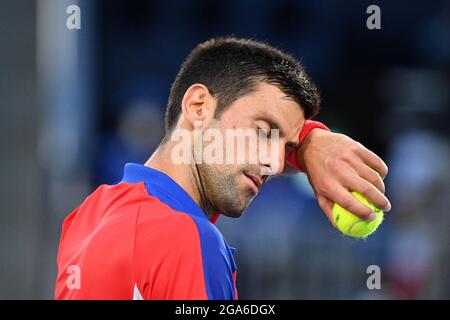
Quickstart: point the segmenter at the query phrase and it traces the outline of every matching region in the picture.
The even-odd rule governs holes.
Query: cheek
[[[232,165],[226,165],[222,164],[220,165],[209,166],[206,170],[208,174],[207,174],[210,186],[214,186],[214,188],[228,187],[235,182],[237,174],[237,170],[236,166]]]
[[[223,128],[229,129],[244,128],[249,128],[251,124],[250,117],[246,112],[249,108],[240,108],[231,106],[222,114],[218,120],[218,125]]]
[[[229,182],[233,182],[235,183],[240,173],[239,166],[235,165],[224,165],[223,172],[225,180],[226,178]]]
[[[224,167],[220,173],[222,177],[216,181],[219,188],[229,193],[232,192],[236,192],[240,193],[245,185],[245,178],[239,166],[235,165],[229,165]],[[237,194],[234,196],[238,196]]]

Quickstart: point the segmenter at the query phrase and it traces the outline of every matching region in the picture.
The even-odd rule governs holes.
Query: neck
[[[160,145],[157,149],[145,164],[145,166],[152,168],[164,173],[169,176],[185,190],[209,218],[213,215],[213,211],[206,197],[205,191],[203,187],[201,178],[196,164],[174,164],[171,160],[170,162],[172,149],[169,141],[164,144]]]

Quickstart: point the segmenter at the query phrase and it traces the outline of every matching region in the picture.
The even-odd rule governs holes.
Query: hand
[[[297,161],[305,171],[312,186],[319,204],[335,228],[335,223],[332,213],[334,202],[363,219],[372,221],[376,216],[374,212],[351,195],[350,191],[355,191],[360,193],[376,206],[384,211],[389,211],[391,207],[390,203],[384,194],[385,188],[383,180],[388,171],[386,164],[375,154],[356,141],[342,134],[334,133],[319,129],[313,129],[303,142],[297,152]]]

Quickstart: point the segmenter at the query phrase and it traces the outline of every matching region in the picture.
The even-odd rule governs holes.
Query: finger
[[[319,195],[318,200],[319,205],[326,215],[333,226],[335,229],[336,227],[332,211],[334,203],[330,200],[324,197],[320,196]]]
[[[365,147],[361,144],[360,145],[359,143],[360,147],[357,152],[357,153],[366,164],[373,169],[378,172],[383,179],[387,176],[388,172],[388,168],[384,161],[378,156],[373,152]]]
[[[353,176],[348,176],[344,179],[344,183],[349,189],[357,192],[363,195],[368,201],[372,203],[378,208],[384,211],[388,211],[391,209],[391,205],[389,201],[386,196],[382,193],[372,184],[367,181],[356,175],[351,175]]]
[[[352,213],[365,220],[373,220],[376,218],[376,214],[367,206],[354,197],[349,191],[342,187],[336,187],[333,193],[333,198],[330,197],[333,201],[337,203],[342,207]]]
[[[353,160],[351,164],[350,164],[353,168],[356,173],[362,178],[376,187],[380,192],[385,193],[385,185],[379,173],[373,169],[362,162],[360,161]]]

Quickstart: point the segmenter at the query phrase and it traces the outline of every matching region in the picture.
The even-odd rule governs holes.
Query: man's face
[[[245,152],[245,160],[243,164],[235,161],[231,164],[225,162],[221,164],[199,164],[198,166],[205,189],[206,196],[213,208],[227,216],[234,217],[239,217],[267,180],[268,176],[261,173],[264,169],[269,169],[274,174],[279,174],[283,171],[285,154],[294,149],[304,122],[303,112],[297,103],[285,95],[280,89],[273,85],[262,83],[255,92],[244,96],[235,101],[220,115],[219,119],[215,119],[209,127],[220,131],[224,137],[227,131],[238,129],[248,129],[255,130],[255,134],[259,137],[258,130],[265,129],[270,133],[270,129],[278,129],[279,139],[274,140],[258,138],[257,150],[249,151],[247,142],[244,150],[238,147],[237,142],[232,150],[236,153]],[[274,158],[256,156],[257,161],[248,161],[251,153],[258,153],[263,143],[267,149],[267,154],[275,154],[273,148],[277,148],[278,156]],[[224,151],[226,146],[224,141]]]

